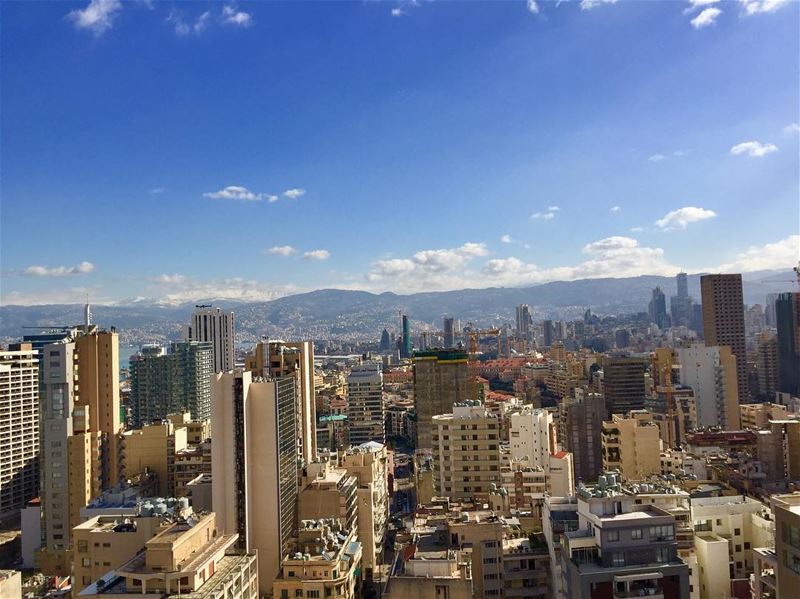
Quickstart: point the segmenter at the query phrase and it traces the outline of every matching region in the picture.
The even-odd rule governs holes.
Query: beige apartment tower
[[[745,341],[744,308],[741,274],[716,274],[701,276],[703,330],[705,344],[709,346],[729,346],[736,359],[739,403],[747,403],[749,399],[749,390],[747,380],[747,367]]]
[[[622,475],[623,480],[644,480],[661,473],[660,452],[660,429],[646,410],[635,410],[625,417],[614,414],[611,421],[604,422],[602,432],[603,468],[606,471],[618,470]]]
[[[272,379],[254,377],[250,371],[237,371],[215,374],[212,379],[212,422],[213,430],[212,453],[212,506],[217,515],[217,524],[223,534],[239,534],[238,546],[245,551],[258,550],[259,592],[268,595],[279,572],[281,559],[296,526],[298,471],[295,376]]]

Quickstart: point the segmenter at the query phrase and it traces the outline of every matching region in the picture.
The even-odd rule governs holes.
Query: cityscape
[[[800,3],[777,0],[431,2],[250,2],[73,0],[68,2],[0,2],[0,193],[0,599],[728,599],[800,599],[800,26]]]

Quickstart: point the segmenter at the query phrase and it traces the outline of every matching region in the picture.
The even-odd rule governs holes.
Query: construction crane
[[[478,351],[478,336],[490,336],[499,338],[501,333],[500,328],[491,328],[489,329],[470,330],[468,333],[469,337],[469,352],[473,357],[477,355]],[[498,357],[500,353],[498,347]]]

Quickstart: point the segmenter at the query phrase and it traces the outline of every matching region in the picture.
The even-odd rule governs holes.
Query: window
[[[745,542],[744,545],[745,550],[747,550],[751,549],[751,543],[749,542]]]
[[[741,544],[736,544],[735,547],[735,552],[739,552],[743,549],[742,548]]]
[[[641,540],[643,537],[643,533],[642,529],[632,529],[631,532],[631,539],[636,540]]]
[[[672,525],[663,525],[661,526],[651,526],[649,532],[651,541],[656,540],[666,541],[667,540],[674,540],[674,531]]]
[[[86,558],[82,558],[82,566],[85,567],[90,567],[91,565],[91,560],[92,559],[84,557]]]
[[[610,542],[618,542],[619,540],[619,531],[615,530],[610,530],[607,534],[607,540]]]
[[[311,590],[307,591],[306,597],[313,599],[316,599],[320,597],[320,595],[319,590]]]
[[[493,564],[497,563],[497,559],[495,558],[484,558],[483,561],[484,564]]]
[[[667,563],[669,560],[669,549],[666,547],[661,547],[656,550],[655,559],[656,563]]]
[[[740,528],[735,528],[734,530],[734,534],[735,536],[739,536],[741,535],[741,531]]]
[[[301,589],[297,589],[295,592],[295,597],[302,597],[303,592],[302,591]]]
[[[288,590],[286,589],[282,589],[281,592],[281,599],[288,599]]]
[[[614,552],[612,555],[612,565],[617,566],[625,566],[625,554],[621,552]]]

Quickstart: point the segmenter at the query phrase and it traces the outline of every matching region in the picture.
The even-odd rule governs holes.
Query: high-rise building
[[[214,308],[208,305],[199,305],[194,311],[191,324],[188,329],[187,340],[211,343],[212,348],[213,372],[227,372],[233,370],[235,366],[235,332],[234,313],[230,311],[223,311],[219,308]]]
[[[688,288],[688,277],[685,272],[681,272],[676,275],[677,297],[685,298],[689,297]]]
[[[777,329],[778,347],[779,390],[794,395],[800,395],[800,293],[780,293],[775,302],[775,309]]]
[[[385,440],[385,415],[383,403],[383,376],[380,363],[367,363],[353,368],[347,378],[347,398],[348,402],[347,415],[350,443],[355,446],[371,441],[383,444]]]
[[[176,453],[187,449],[187,429],[183,427],[178,427],[167,419],[156,423],[147,425],[139,429],[125,431],[122,435],[122,454],[124,458],[124,473],[126,479],[132,479],[141,474],[147,469],[155,473],[158,479],[158,495],[166,497],[175,497],[175,463]]]
[[[747,360],[745,344],[744,307],[741,274],[717,274],[701,276],[703,330],[705,343],[710,346],[728,346],[736,357],[739,401],[746,404],[750,398],[747,378]]]
[[[602,453],[601,438],[602,424],[606,417],[605,402],[602,395],[594,393],[585,393],[581,390],[576,390],[576,398],[565,398],[560,409],[560,428],[558,439],[562,449],[573,454],[574,470],[576,481],[591,482],[595,481],[602,470]]]
[[[267,342],[258,342],[254,351],[246,360],[246,370],[253,372],[253,376],[278,378],[291,375],[296,378],[295,390],[297,395],[296,404],[299,452],[305,463],[311,463],[316,457],[316,418],[314,368],[314,347],[312,341],[289,342],[275,340]]]
[[[549,347],[553,344],[555,333],[553,324],[553,320],[544,320],[542,323],[542,331],[543,347]]]
[[[532,325],[532,319],[530,307],[526,304],[521,304],[516,307],[516,333],[519,338],[528,338]]]
[[[29,501],[38,495],[39,481],[39,363],[38,354],[29,343],[10,344],[8,351],[0,351],[0,519],[17,515]]]
[[[391,341],[390,336],[388,331],[384,328],[381,335],[380,344],[380,351],[385,352],[391,350]]]
[[[446,316],[443,319],[443,344],[445,349],[449,349],[455,347],[455,318]]]
[[[508,415],[509,425],[509,449],[513,460],[526,462],[526,466],[542,468],[547,471],[550,453],[554,453],[554,437],[552,412],[542,409],[534,409],[527,407],[518,411],[512,412]]]
[[[40,567],[45,574],[66,576],[70,570],[70,530],[80,522],[80,509],[103,490],[114,486],[119,481],[122,467],[119,444],[121,425],[119,387],[119,341],[116,331],[101,331],[92,326],[85,332],[75,331],[76,337],[69,337],[43,347],[40,408],[41,414],[40,466],[45,475],[40,480],[43,538],[43,551],[40,558]]]
[[[404,314],[401,319],[402,325],[402,335],[401,354],[401,358],[411,358],[413,348],[410,327],[410,322],[408,316]]]
[[[800,596],[800,541],[800,496],[795,495],[775,495],[770,499],[775,519],[775,543],[776,567],[774,574],[778,599],[779,598]]]
[[[739,430],[739,403],[736,358],[728,346],[720,347],[696,344],[689,347],[675,348],[675,355],[680,365],[679,374],[681,384],[691,387],[694,391],[698,426],[704,427],[719,426],[727,430]]]
[[[468,359],[467,352],[450,349],[414,353],[413,361],[414,402],[417,415],[417,448],[431,448],[432,422],[433,415],[452,413],[454,403],[472,399],[470,391]]]
[[[658,285],[652,292],[652,297],[648,306],[648,310],[650,321],[656,324],[660,328],[664,328],[667,316],[665,295]]]
[[[468,499],[476,496],[487,498],[493,483],[498,486],[501,482],[499,445],[500,425],[497,415],[489,412],[478,402],[468,401],[454,405],[451,413],[433,416],[434,431],[432,436],[433,452],[433,476],[434,488],[437,495],[460,499]]]
[[[147,423],[165,419],[167,414],[189,412],[193,420],[207,420],[210,416],[210,380],[213,365],[212,348],[210,343],[189,341],[172,344],[168,353],[161,346],[146,346],[130,359],[130,404],[132,411],[133,426],[138,428]]]
[[[283,551],[292,536],[296,521],[298,473],[295,378],[290,376],[277,379],[254,378],[250,371],[237,370],[232,372],[220,372],[212,376],[212,413],[213,431],[212,454],[212,500],[218,526],[223,534],[239,534],[239,548],[258,551],[259,593],[268,594],[278,573]]]
[[[770,399],[774,397],[775,392],[779,390],[779,372],[778,341],[776,335],[773,333],[765,331],[758,337],[757,356],[758,393],[761,398]]]
[[[645,392],[645,380],[644,375],[647,363],[644,359],[623,354],[604,357],[602,361],[603,371],[602,388],[608,415],[617,414],[625,414],[632,410],[638,410],[644,408]]]

